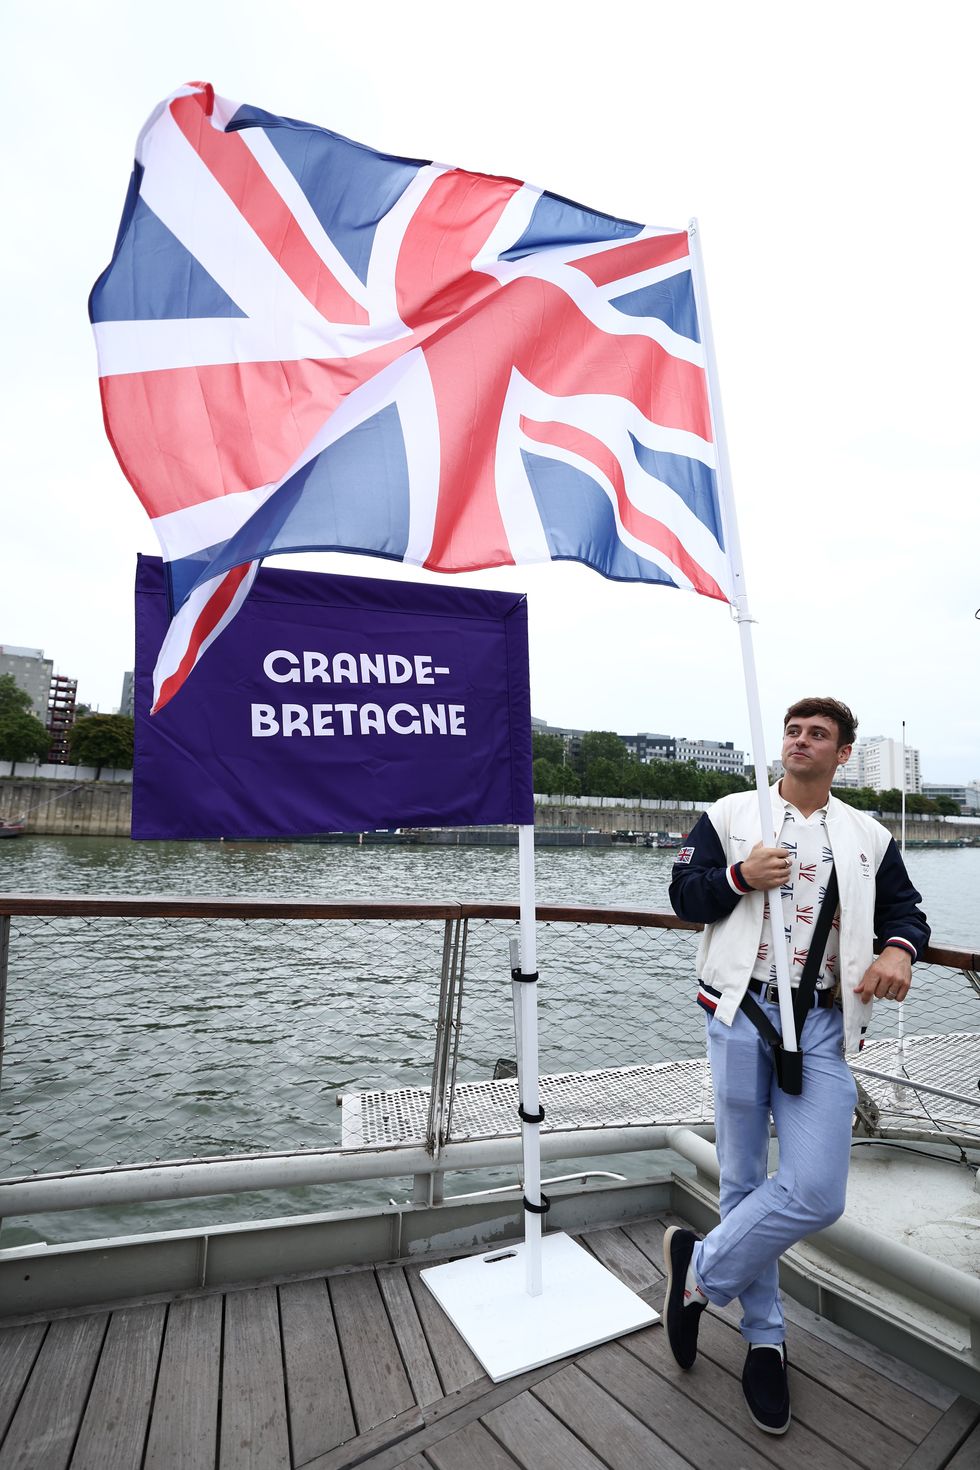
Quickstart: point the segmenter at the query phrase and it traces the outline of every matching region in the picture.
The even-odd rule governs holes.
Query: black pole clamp
[[[539,975],[537,971],[524,974],[519,967],[511,970],[511,977],[514,982],[521,983],[534,983],[538,981]]]
[[[523,1204],[525,1211],[535,1214],[542,1215],[546,1214],[551,1208],[551,1201],[543,1192],[540,1196],[541,1202],[539,1205],[532,1204],[525,1195],[523,1198]]]
[[[524,1122],[530,1124],[539,1124],[543,1122],[545,1118],[545,1108],[541,1105],[537,1114],[528,1113],[520,1103],[517,1110],[520,1119]]]

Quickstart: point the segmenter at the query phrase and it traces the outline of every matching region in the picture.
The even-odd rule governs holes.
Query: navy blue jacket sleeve
[[[741,895],[734,892],[727,879],[727,858],[718,835],[708,816],[703,814],[687,837],[681,858],[674,863],[668,896],[675,914],[689,921],[707,923],[715,922],[729,915],[739,903]]]
[[[922,897],[912,884],[896,842],[891,839],[876,873],[876,894],[874,916],[875,937],[882,943],[889,939],[898,938],[911,945],[917,959],[929,941],[931,929],[919,905]]]

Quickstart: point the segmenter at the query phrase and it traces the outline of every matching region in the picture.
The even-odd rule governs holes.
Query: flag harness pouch
[[[800,1096],[803,1085],[803,1052],[798,1048],[806,1016],[813,1002],[818,974],[825,952],[828,938],[839,895],[836,869],[832,868],[798,988],[793,991],[793,1010],[797,1049],[794,1053],[784,1048],[781,1034],[751,993],[747,991],[741,1002],[740,1008],[771,1047],[778,1085],[787,1095]]]

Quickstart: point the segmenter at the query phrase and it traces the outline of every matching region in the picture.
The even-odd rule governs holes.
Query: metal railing
[[[335,903],[167,898],[70,898],[0,895],[0,1216],[110,1201],[178,1198],[354,1178],[434,1174],[451,1167],[482,1167],[516,1157],[515,1140],[469,1131],[458,1122],[464,1090],[508,1074],[514,1054],[508,947],[517,926],[517,905],[398,902]],[[703,1018],[691,1001],[697,927],[660,912],[547,904],[538,908],[542,1074],[565,1074],[655,1066],[703,1056]],[[923,958],[906,1011],[905,1032],[937,1034],[976,1031],[978,955],[934,946]],[[406,1091],[422,1096],[423,1120],[390,1142],[353,1153],[343,1147],[338,1094],[380,1098],[379,1106],[398,1107]],[[640,1116],[628,1127],[545,1141],[545,1155],[582,1158],[659,1139],[658,1119]],[[877,1009],[875,1037],[895,1032],[894,1006]]]

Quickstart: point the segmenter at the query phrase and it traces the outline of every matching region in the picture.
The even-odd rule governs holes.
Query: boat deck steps
[[[659,1325],[494,1385],[420,1281],[417,1261],[219,1293],[185,1294],[117,1307],[23,1321],[0,1328],[0,1470],[320,1470],[593,1470],[763,1470],[793,1462],[815,1470],[966,1470],[980,1463],[980,1406],[787,1301],[794,1419],[783,1441],[758,1432],[746,1414],[739,1385],[745,1346],[737,1332],[737,1306],[711,1311],[702,1319],[700,1359],[689,1374],[676,1368]],[[579,1236],[599,1260],[658,1309],[663,1297],[662,1240],[666,1219],[660,1216]]]
[[[705,1057],[650,1065],[636,1065],[541,1076],[540,1090],[546,1116],[542,1131],[634,1126],[702,1125],[714,1122],[710,1069]],[[910,1078],[905,1085],[862,1076],[862,1085],[879,1109],[881,1126],[896,1131],[980,1126],[980,1111],[953,1100],[915,1091],[915,1082],[973,1096],[980,1073],[980,1033],[906,1037],[901,1054],[895,1039],[871,1040],[853,1061],[856,1066]],[[428,1134],[431,1092],[426,1086],[340,1094],[343,1149],[367,1149],[423,1141]],[[456,1083],[446,1135],[457,1141],[515,1135],[519,1131],[517,1080],[510,1078]]]

